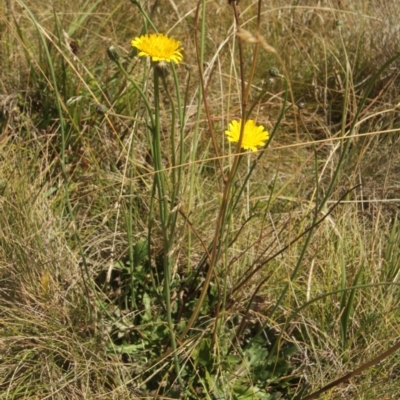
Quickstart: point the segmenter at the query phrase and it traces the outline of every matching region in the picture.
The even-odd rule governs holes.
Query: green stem
[[[175,334],[174,325],[172,319],[170,284],[171,284],[170,251],[172,247],[172,241],[169,240],[168,227],[169,223],[168,212],[168,201],[165,189],[165,183],[162,162],[160,127],[160,108],[159,85],[160,73],[158,65],[153,65],[154,77],[154,93],[155,115],[153,130],[153,161],[155,169],[155,179],[159,203],[159,208],[163,237],[163,246],[164,250],[163,259],[164,281],[164,298],[167,314],[167,320],[170,334],[170,338],[173,351],[175,368],[179,380],[180,378],[180,373]]]
[[[130,147],[129,151],[130,155],[128,162],[129,191],[128,208],[127,232],[128,248],[130,268],[131,290],[131,309],[134,310],[137,308],[136,297],[136,278],[135,269],[136,267],[134,257],[133,232],[134,210],[134,187],[133,183],[134,173],[134,132],[132,132],[129,145]],[[137,124],[135,124],[135,133],[137,130]]]
[[[149,117],[151,122],[151,126],[154,127],[155,121],[154,123],[154,118],[152,113],[152,109],[148,100],[148,99],[142,90],[137,83],[128,73],[121,64],[119,60],[115,60],[115,62],[120,71],[124,74],[125,78],[133,85],[138,92],[145,105]]]

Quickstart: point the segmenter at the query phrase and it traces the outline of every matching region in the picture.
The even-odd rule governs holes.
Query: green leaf
[[[142,318],[142,322],[147,322],[152,320],[151,303],[151,299],[148,293],[146,292],[144,292],[142,300],[144,308],[145,306],[145,311]]]
[[[226,361],[229,366],[232,366],[237,364],[241,361],[240,357],[239,357],[235,355],[230,354],[228,355],[227,356]]]
[[[270,400],[271,396],[266,393],[265,391],[253,386],[237,385],[234,389],[235,398],[239,400],[246,400],[257,399]]]
[[[147,255],[148,245],[147,239],[143,238],[142,238],[135,244],[134,249],[134,264],[135,268],[141,265],[143,261],[147,259],[148,253]]]
[[[195,365],[199,364],[205,367],[213,365],[212,364],[212,358],[210,346],[210,340],[208,339],[203,338],[200,343],[199,347],[194,350],[192,354],[193,357],[195,361]]]

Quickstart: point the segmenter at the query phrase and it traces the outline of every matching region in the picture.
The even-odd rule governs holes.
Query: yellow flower
[[[258,146],[264,146],[269,138],[269,134],[262,125],[257,126],[254,120],[248,120],[245,124],[242,145],[241,144],[242,149],[256,151]],[[227,137],[230,142],[239,142],[241,127],[241,121],[233,120],[229,125],[229,129],[225,133]]]
[[[137,37],[131,42],[132,46],[137,48],[139,51],[138,55],[140,56],[151,57],[153,62],[169,62],[174,61],[177,65],[183,58],[181,51],[182,51],[181,42],[174,39],[161,34],[156,33],[152,33]]]

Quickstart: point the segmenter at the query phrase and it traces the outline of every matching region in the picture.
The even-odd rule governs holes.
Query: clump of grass
[[[88,308],[94,306],[85,294],[79,260],[68,244],[71,236],[69,222],[64,225],[60,218],[55,217],[52,207],[54,196],[43,174],[43,165],[37,162],[39,153],[30,149],[29,155],[14,144],[1,152],[1,223],[2,229],[0,237],[1,256],[0,271],[1,286],[0,297],[1,319],[1,386],[2,398],[66,398],[80,398],[114,391],[128,396],[129,388],[120,382],[124,372],[118,362],[111,368],[114,362],[106,353],[104,348],[106,340],[102,327],[94,320],[89,318]]]

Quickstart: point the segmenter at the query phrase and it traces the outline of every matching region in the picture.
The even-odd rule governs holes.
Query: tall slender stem
[[[247,100],[245,94],[246,90],[244,72],[244,62],[242,44],[240,37],[238,40],[239,46],[240,71],[241,81],[242,111],[242,120],[240,136],[237,149],[237,154],[234,159],[233,164],[228,177],[225,183],[221,205],[217,221],[210,255],[209,266],[205,280],[198,300],[195,308],[180,338],[183,339],[191,328],[196,320],[200,311],[201,306],[203,303],[210,283],[211,277],[214,273],[215,267],[219,257],[220,251],[219,251],[223,234],[224,223],[226,215],[232,183],[236,174],[237,168],[243,155],[239,153],[242,145],[244,134]],[[235,3],[234,1],[233,6],[236,24],[239,28],[239,14]],[[217,324],[218,315],[215,319]]]
[[[160,106],[159,89],[160,71],[159,66],[153,64],[154,78],[154,100],[155,114],[153,130],[153,162],[155,169],[155,180],[159,204],[159,208],[163,239],[163,260],[164,282],[163,290],[165,303],[167,314],[167,319],[170,336],[171,344],[173,351],[175,368],[178,378],[180,377],[179,364],[178,356],[176,350],[177,349],[176,342],[174,325],[172,319],[170,285],[171,283],[170,252],[172,245],[168,232],[169,226],[169,208],[165,188],[165,182],[162,161],[160,127]]]

